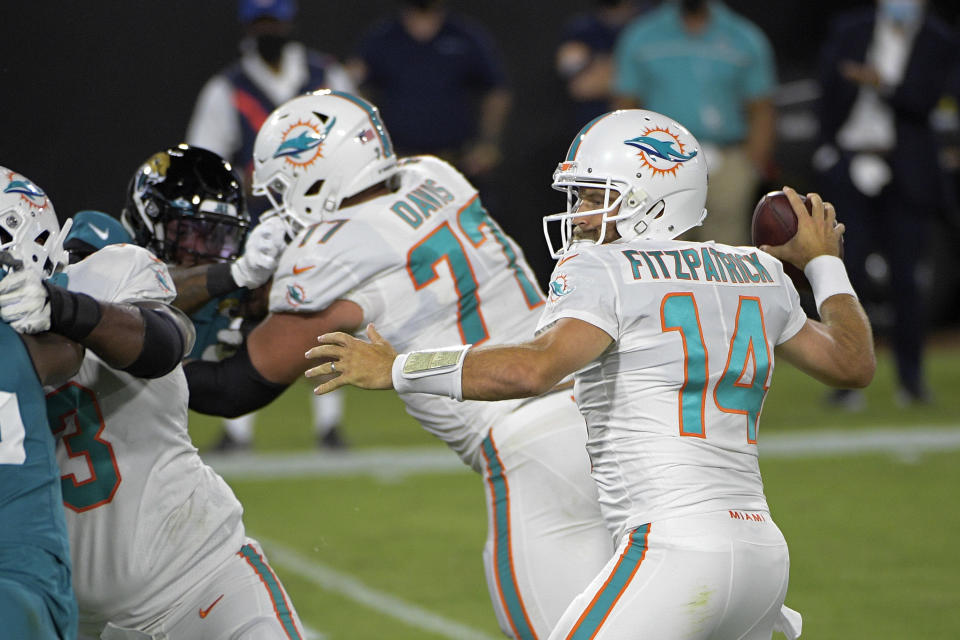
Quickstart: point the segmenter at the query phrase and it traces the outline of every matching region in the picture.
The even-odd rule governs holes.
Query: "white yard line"
[[[496,638],[391,595],[372,588],[353,577],[317,562],[298,552],[272,541],[258,538],[262,545],[266,548],[270,563],[282,568],[285,574],[294,574],[324,589],[338,594],[382,614],[398,620],[414,628],[453,640],[497,640]]]
[[[446,473],[469,470],[451,450],[441,446],[431,447],[401,447],[386,449],[370,449],[332,453],[319,451],[268,453],[203,454],[204,460],[224,477],[241,479],[322,476],[341,477],[363,475],[393,478],[419,474]]]
[[[467,472],[471,471],[448,448],[437,446],[433,447],[371,449],[331,453],[317,451],[256,454],[203,455],[205,461],[226,478],[243,479],[323,476],[340,477],[363,475],[392,479],[422,474]],[[960,449],[960,427],[918,427],[859,430],[825,430],[788,434],[765,434],[761,436],[760,448],[763,459],[780,458],[817,458],[878,453],[887,453],[901,457],[913,457],[928,452]]]
[[[919,427],[860,430],[825,430],[802,433],[761,436],[760,451],[763,458],[807,458],[886,453],[897,455],[918,455],[922,453],[960,449],[960,427]]]

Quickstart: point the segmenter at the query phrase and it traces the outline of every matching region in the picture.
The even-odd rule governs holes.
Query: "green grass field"
[[[376,472],[265,478],[234,471],[226,477],[244,505],[248,532],[261,540],[313,637],[329,639],[476,639],[501,637],[489,603],[479,556],[486,528],[480,477],[453,464],[450,470],[393,475]],[[909,447],[891,452],[856,452],[761,456],[767,495],[775,518],[790,543],[792,567],[788,603],[804,615],[804,639],[918,639],[959,637],[960,621],[960,556],[955,539],[960,527],[960,449],[957,444],[920,452]],[[892,367],[888,355],[881,352],[877,377],[867,392],[867,408],[861,413],[845,413],[823,407],[824,388],[786,365],[779,367],[761,419],[761,446],[781,435],[804,435],[811,443],[827,440],[838,431],[870,437],[878,429],[954,434],[960,427],[960,350],[941,347],[930,352],[929,366],[934,405],[901,409],[895,403]],[[355,453],[380,449],[447,453],[445,447],[418,427],[392,393],[349,390],[345,431]],[[313,451],[314,441],[308,418],[308,386],[296,385],[258,416],[255,450],[263,453]],[[191,432],[202,453],[218,436],[218,421],[192,414]]]

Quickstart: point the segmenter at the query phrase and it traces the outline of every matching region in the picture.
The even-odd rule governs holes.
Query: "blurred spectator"
[[[574,16],[564,27],[556,54],[556,71],[566,83],[566,94],[573,103],[571,129],[571,135],[596,117],[612,110],[613,52],[616,40],[622,29],[640,13],[641,5],[635,0],[594,0],[594,6],[590,11]]]
[[[710,186],[706,206],[709,212],[703,227],[692,230],[687,236],[738,245],[750,244],[749,222],[761,178],[770,173],[775,131],[775,114],[771,97],[776,84],[772,49],[761,29],[717,0],[681,0],[665,2],[662,6],[636,19],[622,34],[615,50],[615,89],[618,107],[638,106],[659,112],[681,121],[702,144],[710,172]]]
[[[264,198],[250,198],[249,185],[252,168],[252,151],[255,138],[263,121],[280,104],[301,93],[322,88],[354,92],[355,87],[345,69],[331,56],[308,49],[301,43],[293,39],[297,6],[295,0],[239,0],[237,17],[244,26],[245,36],[240,42],[241,58],[211,78],[200,91],[186,134],[186,143],[213,151],[237,167],[245,180],[252,226],[268,205]]]
[[[819,73],[822,94],[819,106],[821,144],[813,158],[814,167],[822,176],[822,190],[837,207],[847,228],[845,252],[850,277],[857,291],[869,292],[871,283],[867,274],[868,255],[876,253],[886,256],[890,300],[894,313],[892,340],[896,358],[900,403],[928,402],[929,394],[923,376],[922,355],[926,320],[917,267],[925,259],[931,218],[944,207],[944,182],[930,118],[958,61],[958,37],[945,23],[927,14],[925,0],[878,0],[876,7],[858,10],[836,18],[821,53]],[[856,407],[853,392],[834,397]]]
[[[186,134],[186,144],[211,150],[226,159],[239,170],[243,178],[252,227],[269,205],[265,198],[252,196],[250,191],[253,145],[261,124],[275,108],[298,94],[323,88],[354,92],[355,87],[345,69],[331,56],[311,50],[293,38],[297,7],[296,0],[238,0],[238,19],[244,26],[245,36],[240,42],[241,58],[206,82],[199,95]],[[311,405],[318,446],[334,449],[342,448],[344,444],[339,428],[343,412],[343,393],[329,399],[311,394]],[[250,449],[252,443],[254,414],[224,421],[224,433],[215,448],[221,452]]]
[[[378,104],[399,156],[431,154],[450,161],[476,185],[482,196],[489,194],[491,173],[501,162],[501,140],[511,100],[502,66],[491,36],[479,25],[446,11],[444,0],[400,0],[399,12],[376,25],[361,38],[356,57],[348,62],[348,68],[361,89]]]

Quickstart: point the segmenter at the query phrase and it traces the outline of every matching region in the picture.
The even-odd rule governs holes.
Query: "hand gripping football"
[[[797,232],[797,218],[787,197],[783,191],[773,191],[764,195],[757,204],[753,213],[751,229],[753,245],[758,247],[763,245],[776,246],[784,244],[790,240]],[[810,291],[810,285],[802,271],[792,264],[784,262],[784,271],[791,279],[798,290],[805,291]],[[808,211],[812,211],[812,204],[805,196],[800,195]]]

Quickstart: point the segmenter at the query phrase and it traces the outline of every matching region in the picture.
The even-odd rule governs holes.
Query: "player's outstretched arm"
[[[201,413],[226,417],[236,417],[267,405],[303,374],[310,363],[303,358],[304,350],[314,343],[315,337],[321,333],[342,330],[352,330],[362,323],[363,311],[357,304],[346,300],[338,300],[322,311],[306,313],[272,313],[251,332],[247,340],[234,355],[219,362],[191,361],[184,366],[190,393],[190,408]]]
[[[783,187],[798,219],[798,231],[786,244],[776,247],[762,246],[763,250],[804,270],[812,286],[821,321],[809,319],[797,334],[777,347],[777,354],[813,377],[829,385],[844,388],[866,387],[872,379],[876,367],[872,332],[869,321],[850,284],[843,264],[839,257],[844,225],[836,223],[836,213],[831,203],[824,203],[817,193],[807,194],[812,206],[809,214],[795,190]]]
[[[34,334],[49,331],[74,341],[95,352],[110,366],[138,377],[153,378],[165,375],[175,368],[192,347],[194,334],[191,322],[179,312],[162,303],[146,302],[136,305],[102,302],[85,294],[73,292],[45,281],[37,272],[22,270],[6,275],[0,282],[0,317],[22,334]]]
[[[306,371],[307,378],[322,378],[314,393],[323,394],[347,384],[369,389],[390,389],[446,395],[457,399],[488,400],[529,397],[547,392],[565,377],[584,367],[602,354],[612,341],[609,335],[593,325],[576,319],[564,318],[529,342],[515,345],[487,346],[470,349],[469,345],[431,351],[397,355],[392,346],[377,333],[372,324],[367,327],[369,342],[341,333],[323,335],[318,338],[321,344],[307,352],[307,358],[329,361]]]

